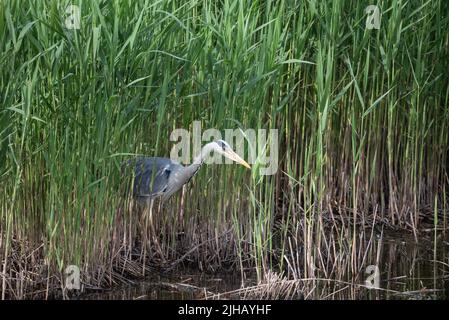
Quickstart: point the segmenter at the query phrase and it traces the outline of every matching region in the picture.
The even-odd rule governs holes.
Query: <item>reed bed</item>
[[[172,269],[188,265],[206,271],[256,272],[260,281],[273,269],[289,278],[352,278],[367,264],[365,246],[380,226],[412,231],[418,239],[424,225],[439,230],[447,228],[449,181],[449,81],[449,5],[447,1],[373,1],[381,8],[381,29],[365,29],[367,1],[260,1],[256,0],[62,1],[32,1],[6,0],[0,2],[0,298],[54,297],[56,291],[65,296],[64,271],[69,264],[81,267],[82,288],[110,286],[158,269]],[[157,208],[152,231],[146,215],[123,197],[124,180],[120,175],[120,164],[136,155],[169,156],[173,144],[168,138],[175,127],[191,130],[193,121],[201,121],[203,128],[279,129],[279,169],[275,175],[261,176],[256,164],[251,171],[228,165],[205,166],[181,194]],[[78,5],[81,11],[80,30],[71,30],[64,27],[66,5]]]

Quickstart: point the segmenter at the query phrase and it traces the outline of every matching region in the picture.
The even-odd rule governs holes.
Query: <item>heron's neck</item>
[[[206,157],[208,157],[210,153],[213,149],[214,148],[213,143],[209,143],[205,145],[202,147],[200,154],[195,157],[193,163],[192,162],[191,166],[201,166],[203,163]]]
[[[195,157],[193,163],[186,167],[186,173],[189,178],[189,179],[195,175],[200,168],[203,163],[205,159],[209,154],[209,153],[213,148],[212,144],[211,143],[204,145],[201,150],[200,154]]]
[[[186,168],[188,172],[189,175],[191,176],[195,175],[200,168],[204,161],[208,156],[211,150],[212,152],[213,148],[213,143],[209,143],[202,147],[200,154],[195,157],[193,163]]]

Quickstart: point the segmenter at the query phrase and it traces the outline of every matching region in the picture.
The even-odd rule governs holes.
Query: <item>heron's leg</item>
[[[154,226],[153,214],[154,200],[151,200],[150,205],[149,216],[150,230],[152,237],[153,242],[156,248],[156,250],[162,259],[164,262],[165,260],[164,255],[160,245],[159,242],[159,238]]]
[[[178,225],[181,225],[181,230],[184,231],[184,218],[183,220],[184,212],[184,203],[186,191],[186,189],[185,184],[182,188],[181,198],[179,214],[178,215]]]
[[[148,216],[147,214],[149,210],[149,206],[146,202],[143,207],[143,211],[141,215],[141,224],[140,222],[141,228],[141,238],[142,242],[141,247],[141,257],[143,261],[142,264],[142,274],[145,275],[145,269],[147,249],[148,237]]]

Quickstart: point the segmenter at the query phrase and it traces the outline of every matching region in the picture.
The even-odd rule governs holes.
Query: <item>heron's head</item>
[[[250,169],[251,168],[249,164],[244,160],[236,153],[235,153],[227,142],[223,140],[218,140],[213,142],[214,146],[214,151],[219,153],[228,158]]]

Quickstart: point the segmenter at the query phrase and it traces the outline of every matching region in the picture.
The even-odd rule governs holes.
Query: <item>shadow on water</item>
[[[370,250],[368,261],[377,263],[379,275],[378,280],[379,288],[370,288],[366,281],[375,271],[368,273],[366,267],[356,275],[348,275],[346,279],[319,278],[315,279],[301,279],[296,281],[301,282],[302,294],[297,298],[314,299],[449,299],[449,257],[448,253],[449,243],[441,236],[437,237],[435,242],[433,236],[425,236],[416,241],[412,235],[390,234],[377,237],[370,247],[376,249]],[[244,293],[246,288],[255,288],[258,284],[254,276],[246,274],[247,280],[241,281],[240,272],[233,274],[220,274],[210,275],[190,270],[181,270],[173,274],[164,276],[159,275],[151,277],[134,285],[98,292],[85,293],[77,298],[82,299],[194,299],[217,298],[249,298]],[[375,283],[373,276],[370,283]]]

